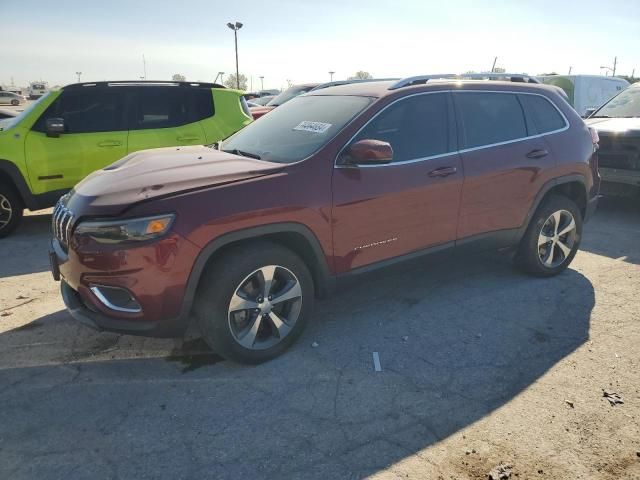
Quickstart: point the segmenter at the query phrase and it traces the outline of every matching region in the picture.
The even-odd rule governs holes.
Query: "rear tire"
[[[0,183],[0,238],[6,237],[15,230],[21,221],[23,214],[24,206],[21,199],[13,187],[4,183]]]
[[[231,249],[213,263],[203,275],[196,298],[195,314],[202,336],[212,349],[226,358],[240,363],[257,364],[277,357],[290,347],[300,335],[308,323],[312,313],[314,300],[313,279],[306,264],[292,251],[271,242],[256,242]]]
[[[17,106],[19,105],[19,101],[15,99],[14,98],[11,102],[12,107],[13,106]]]
[[[516,253],[515,262],[519,268],[529,274],[542,277],[554,276],[565,270],[570,264],[578,250],[581,238],[583,225],[582,215],[576,204],[569,198],[558,195],[550,195],[544,199],[532,217]]]

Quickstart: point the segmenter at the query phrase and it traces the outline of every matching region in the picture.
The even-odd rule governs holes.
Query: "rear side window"
[[[463,143],[462,148],[472,148],[500,143],[527,137],[527,131],[523,109],[515,94],[507,93],[465,92],[458,92],[454,94],[457,107],[462,121],[463,131]]]
[[[544,97],[537,95],[532,95],[522,94],[518,96],[525,110],[529,122],[529,126],[533,133],[542,134],[562,129],[566,126],[565,120],[554,106]]]
[[[70,134],[77,133],[105,132],[126,130],[124,119],[124,96],[110,89],[100,89],[88,88],[84,89],[63,91],[57,99],[51,104],[34,125],[33,130],[41,132],[46,132],[46,119],[51,118],[64,118],[65,132]]]
[[[447,153],[450,151],[449,112],[446,93],[436,93],[412,96],[398,101],[387,108],[371,120],[359,134],[354,139],[352,143],[365,139],[373,139],[388,142],[394,151],[393,163],[423,158]]]
[[[201,120],[213,115],[213,97],[210,89],[171,87],[143,87],[136,90],[134,99],[131,130],[138,130],[176,127]]]

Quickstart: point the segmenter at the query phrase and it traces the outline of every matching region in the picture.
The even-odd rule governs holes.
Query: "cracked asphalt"
[[[585,228],[582,247],[570,269],[553,279],[532,279],[512,269],[508,256],[490,253],[465,258],[433,259],[369,275],[328,300],[318,303],[312,325],[289,353],[257,368],[235,365],[209,353],[197,339],[186,341],[148,339],[96,332],[76,323],[65,313],[46,261],[49,214],[40,211],[29,215],[17,235],[0,242],[0,360],[0,479],[225,479],[250,478],[357,479],[362,478],[481,479],[500,463],[509,464],[515,477],[540,479],[640,479],[640,204],[638,200],[604,199],[596,216]],[[624,403],[612,407],[603,396],[603,388],[621,395]],[[382,372],[374,371],[372,352],[379,352]]]

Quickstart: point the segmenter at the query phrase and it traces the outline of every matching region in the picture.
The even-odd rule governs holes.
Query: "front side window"
[[[606,117],[619,118],[636,118],[640,117],[640,87],[630,87],[612,99],[597,111],[590,118]]]
[[[527,118],[530,119],[530,127],[535,131],[531,133],[543,134],[559,130],[565,127],[566,123],[564,119],[557,109],[545,98],[539,95],[522,94],[518,96],[526,112]]]
[[[527,130],[525,122],[524,112],[516,95],[509,93],[471,92],[455,92],[454,96],[463,127],[463,137],[462,148],[472,148],[500,143],[527,137]]]
[[[225,141],[221,147],[223,151],[259,158],[273,162],[288,163],[302,160],[318,150],[327,143],[348,123],[373,102],[370,97],[327,95],[311,95],[298,97],[277,108],[259,120],[250,124]]]
[[[393,163],[424,158],[444,154],[450,152],[448,108],[446,92],[413,96],[400,100],[386,108],[369,122],[357,135],[351,143],[366,139],[373,139],[388,142],[393,150]]]
[[[85,89],[63,91],[57,99],[51,104],[34,125],[33,130],[41,132],[46,132],[46,119],[51,118],[64,118],[65,132],[70,134],[77,133],[104,132],[125,130],[123,106],[124,102],[123,96],[114,90],[106,89],[89,88]]]

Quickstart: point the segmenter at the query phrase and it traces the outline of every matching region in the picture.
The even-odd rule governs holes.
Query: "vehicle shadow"
[[[534,279],[515,272],[505,257],[489,254],[442,263],[421,262],[405,268],[368,275],[360,283],[317,305],[314,322],[289,353],[255,368],[224,362],[202,368],[189,369],[162,359],[72,363],[59,366],[0,369],[0,476],[7,478],[43,477],[186,478],[363,478],[396,463],[461,430],[513,399],[587,340],[595,293],[589,280],[573,269],[551,279]],[[374,371],[373,352],[378,352],[382,371]],[[0,337],[17,334],[11,330]]]
[[[51,228],[51,211],[39,211],[25,216],[16,231],[9,236],[0,240],[0,278],[19,275],[41,272],[49,270],[49,263],[47,254]]]
[[[640,264],[640,198],[602,197],[599,201],[598,209],[592,220],[585,225],[585,232],[581,246],[582,250],[635,264]]]

